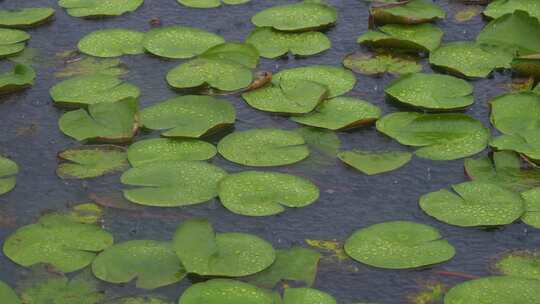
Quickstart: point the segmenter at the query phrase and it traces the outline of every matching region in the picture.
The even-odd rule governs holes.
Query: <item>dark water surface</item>
[[[334,295],[340,303],[371,302],[390,304],[407,302],[407,295],[417,291],[421,282],[434,280],[453,285],[464,279],[438,275],[435,271],[455,271],[481,276],[488,275],[488,264],[494,256],[506,250],[532,248],[540,243],[540,231],[519,223],[488,231],[453,227],[437,221],[424,214],[417,205],[420,195],[467,180],[463,171],[463,160],[439,162],[415,158],[400,170],[376,176],[365,176],[346,167],[333,158],[321,163],[312,158],[298,164],[273,170],[305,176],[313,180],[321,189],[321,199],[309,207],[288,210],[280,215],[262,218],[245,217],[228,212],[216,201],[189,207],[168,209],[144,208],[134,210],[106,209],[104,227],[114,235],[116,242],[137,239],[169,240],[178,224],[189,217],[205,217],[213,222],[217,232],[237,231],[255,234],[268,240],[277,248],[287,248],[292,245],[305,245],[305,239],[336,240],[343,241],[355,230],[377,223],[395,220],[411,220],[434,226],[457,248],[457,255],[449,262],[428,269],[395,271],[376,269],[349,260],[339,261],[325,258],[321,263],[315,287]],[[70,204],[89,202],[93,194],[122,202],[118,174],[85,181],[64,181],[56,177],[57,153],[66,148],[77,146],[76,142],[62,134],[56,124],[63,110],[54,107],[47,90],[60,80],[53,73],[63,68],[63,62],[56,53],[75,49],[78,40],[86,34],[98,29],[121,27],[142,31],[150,30],[149,20],[158,17],[164,26],[176,24],[197,27],[220,34],[228,41],[242,41],[253,28],[249,18],[264,8],[293,1],[277,1],[253,0],[250,4],[203,10],[186,8],[171,0],[146,0],[144,5],[134,13],[114,18],[88,20],[70,17],[56,5],[56,0],[0,0],[1,9],[35,6],[49,6],[57,9],[55,21],[28,31],[32,36],[28,47],[38,49],[45,61],[37,66],[38,75],[34,87],[22,92],[0,97],[0,153],[16,161],[22,167],[14,191],[0,197],[0,241],[20,227],[33,222],[46,210],[65,210]],[[328,0],[340,11],[337,26],[326,32],[334,44],[332,49],[321,54],[303,59],[262,60],[259,69],[275,72],[283,69],[314,64],[341,65],[342,57],[361,48],[355,41],[358,36],[367,30],[367,4],[360,0]],[[142,108],[176,95],[163,80],[166,72],[182,61],[165,60],[147,55],[122,57],[129,70],[125,79],[140,87]],[[495,73],[492,78],[474,81],[476,104],[465,112],[489,125],[487,101],[507,90],[510,73]],[[236,108],[239,120],[236,124],[236,131],[259,127],[297,128],[296,124],[282,117],[256,111],[248,106],[237,96],[226,96]],[[472,40],[486,23],[479,15],[461,25],[453,19],[455,11],[464,7],[449,0],[439,1],[448,13],[446,20],[437,23],[445,32],[444,41]],[[355,131],[339,133],[343,149],[357,148],[370,150],[407,149],[369,127]],[[357,75],[358,82],[354,90],[347,94],[368,100],[382,108],[385,114],[400,110],[385,99],[384,86],[391,80],[392,76],[374,77]],[[23,268],[12,263],[0,253],[0,279],[15,287]],[[151,291],[175,300],[190,283],[186,279],[179,284]],[[103,282],[102,289],[120,294],[146,293],[134,289],[133,285],[115,286]],[[218,157],[211,161],[231,172],[246,169]],[[155,137],[159,134],[144,134],[139,137]],[[0,67],[8,68],[5,59]]]

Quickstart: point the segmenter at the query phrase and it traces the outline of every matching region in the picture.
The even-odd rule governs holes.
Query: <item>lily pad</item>
[[[487,226],[493,226],[510,224],[520,217],[524,212],[524,203],[519,194],[496,185],[482,182],[467,182],[452,186],[454,193],[444,189],[424,195],[420,199],[419,204],[423,211],[441,221],[449,224],[464,227]]]
[[[238,304],[242,303],[251,304],[275,304],[275,298],[271,293],[265,290],[243,282],[226,279],[214,279],[204,282],[195,284],[189,287],[182,295],[179,300],[178,304]]]
[[[0,58],[19,53],[19,52],[23,51],[26,45],[26,41],[30,39],[30,35],[23,31],[14,29],[6,29],[0,28]]]
[[[302,136],[292,131],[277,129],[254,129],[245,131],[235,132],[227,136],[220,141],[218,145],[218,151],[222,156],[228,160],[242,165],[263,167],[276,166],[282,166],[298,162],[308,157],[309,151]]]
[[[87,110],[81,109],[70,111],[61,116],[59,123],[59,127],[62,132],[68,136],[72,137],[79,141],[90,140],[90,141],[111,142],[113,143],[130,141],[137,132],[138,128],[138,101],[132,98],[128,98],[117,102],[91,104]]]
[[[449,75],[435,74],[416,73],[404,75],[389,84],[385,89],[386,94],[398,101],[405,104],[427,110],[449,110],[466,108],[474,103],[473,90],[473,86],[466,81]]]
[[[223,60],[231,61],[252,69],[256,68],[259,62],[259,51],[252,45],[248,43],[222,43],[224,44],[219,44],[210,48],[199,56],[210,59]]]
[[[153,130],[162,130],[162,136],[169,137],[182,137],[197,138],[214,133],[219,130],[230,126],[234,124],[236,117],[235,109],[230,103],[209,96],[188,95],[174,98],[173,98],[146,108],[141,111],[141,124],[146,128]]]
[[[89,265],[95,257],[97,252],[101,251],[113,244],[113,239],[112,235],[93,224],[84,224],[77,221],[70,216],[51,214],[40,217],[38,223],[21,227],[6,239],[3,245],[3,251],[6,256],[14,262],[22,266],[28,267],[40,263],[45,263],[51,265],[60,271],[65,272],[72,272],[83,268]]]
[[[134,167],[138,167],[149,163],[174,160],[183,161],[191,161],[206,160],[215,156],[217,152],[216,148],[211,144],[200,140],[192,139],[176,139],[156,138],[139,141],[131,145],[128,150],[128,157],[130,164]]]
[[[83,53],[97,57],[115,57],[123,55],[135,55],[144,53],[142,42],[144,35],[143,33],[131,30],[118,28],[114,28],[110,29],[98,30],[85,35],[78,43],[78,49]]]
[[[430,226],[413,222],[405,221],[392,221],[373,225],[356,231],[345,243],[345,252],[354,259],[362,263],[375,267],[391,269],[401,269],[414,268],[441,263],[449,260],[455,255],[455,251],[454,247],[444,240],[436,229]]]
[[[179,226],[174,235],[173,242],[176,252],[186,269],[188,273],[193,273],[204,276],[214,276],[237,277],[249,275],[257,273],[269,267],[275,261],[275,252],[271,244],[256,236],[242,233],[215,233],[211,223],[205,220],[188,220]]]
[[[200,161],[161,161],[146,164],[129,170],[122,175],[121,180],[123,184],[134,186],[138,186],[138,188],[124,190],[124,194],[125,198],[135,203],[148,206],[169,207],[183,206],[201,203],[208,201],[217,196],[218,192],[218,183],[225,177],[227,173],[219,167]]]
[[[98,146],[83,146],[78,148],[70,149],[63,151],[58,154],[58,158],[65,161],[59,164],[56,172],[59,177],[63,179],[83,179],[96,177],[115,172],[122,171],[128,167],[127,156],[124,148],[110,145],[102,145]]]
[[[453,42],[442,46],[430,54],[429,60],[432,65],[442,68],[459,75],[467,77],[476,77],[483,78],[488,76],[494,69],[501,68],[510,68],[513,58],[513,54],[497,47],[482,46],[473,42],[467,42]]]
[[[306,115],[291,118],[294,121],[309,126],[334,130],[345,130],[367,125],[371,124],[381,117],[381,112],[378,107],[366,101],[350,97],[338,97],[328,100],[323,103],[312,112]]]
[[[494,19],[500,18],[504,15],[513,13],[518,10],[528,12],[532,16],[540,19],[540,3],[534,0],[495,0],[490,2],[483,12],[484,15]]]
[[[4,194],[10,191],[15,187],[16,183],[16,179],[15,175],[19,172],[19,168],[17,164],[13,161],[7,158],[0,156],[0,195]]]
[[[407,164],[412,159],[412,154],[407,152],[384,152],[378,153],[354,150],[350,151],[345,151],[338,154],[340,160],[367,175],[373,175],[387,172],[395,170]]]
[[[226,42],[221,36],[202,30],[195,28],[179,26],[170,26],[153,29],[146,33],[143,40],[143,47],[149,52],[157,56],[176,59],[185,58],[191,58],[203,53],[210,48],[217,45]]]
[[[521,251],[514,251],[516,252],[511,252],[504,255],[496,262],[494,266],[496,270],[502,274],[510,276],[520,277],[530,279],[540,280],[540,257],[537,252]]]
[[[523,222],[529,225],[540,229],[540,187],[537,187],[524,192],[521,194],[525,202],[525,212],[521,218]],[[540,272],[538,272],[538,279],[540,279]]]
[[[294,68],[282,71],[274,75],[272,82],[277,85],[281,82],[291,80],[303,80],[315,82],[325,85],[328,89],[328,98],[335,97],[346,93],[353,89],[356,83],[356,78],[352,72],[346,69],[338,67],[322,65],[314,65],[310,66]]]
[[[221,6],[222,2],[225,4],[230,5],[237,5],[247,3],[251,1],[252,0],[177,0],[179,3],[185,6],[195,8],[213,8]]]
[[[38,271],[33,271],[33,277],[26,279],[22,284],[24,288],[21,293],[21,302],[27,304],[41,304],[45,303],[60,304],[99,304],[105,298],[104,293],[98,290],[97,281],[86,272],[77,275],[71,279],[63,275],[55,274],[42,273]]]
[[[143,4],[144,0],[59,0],[58,5],[66,9],[68,14],[74,17],[88,17],[111,16],[118,16],[129,12],[133,12],[139,8]]]
[[[318,187],[308,180],[292,175],[274,172],[248,171],[229,175],[222,180],[219,185],[219,197],[223,206],[233,213],[249,216],[266,216],[273,215],[286,211],[285,207],[294,208],[304,207],[313,203],[319,198],[319,191]]]
[[[283,300],[283,304],[311,304],[315,303],[320,304],[337,304],[336,300],[330,295],[324,292],[315,289],[309,288],[287,288],[284,292]]]
[[[282,31],[302,31],[325,28],[334,25],[337,20],[337,10],[327,4],[304,1],[304,2],[292,4],[276,6],[264,10],[258,13],[251,18],[252,23],[258,27],[270,27]]]
[[[257,28],[250,33],[246,40],[246,42],[255,46],[259,51],[262,57],[269,58],[276,58],[285,55],[290,52],[291,54],[299,56],[308,56],[320,53],[331,48],[331,42],[325,34],[314,31],[295,33],[278,31],[269,27],[263,27],[261,28]]]
[[[69,63],[62,69],[54,73],[54,77],[60,78],[89,75],[97,74],[101,74],[118,77],[128,73],[127,69],[123,63],[118,59],[114,58],[105,58],[105,59],[90,57],[86,57],[78,61]]]
[[[374,75],[388,73],[395,75],[414,73],[422,71],[422,65],[418,63],[416,58],[411,56],[388,53],[375,54],[353,53],[345,57],[343,61],[343,65],[354,72],[369,75]]]
[[[403,1],[387,5],[373,6],[370,9],[370,13],[378,24],[396,23],[407,24],[415,24],[429,22],[445,18],[446,15],[443,9],[430,0],[412,0],[410,1]]]
[[[51,8],[43,7],[37,7],[33,8],[25,8],[18,10],[0,10],[0,26],[4,27],[21,28],[32,27],[42,23],[48,20],[54,16],[55,10]]]
[[[523,92],[519,93],[510,93],[499,96],[495,98],[490,102],[491,110],[491,122],[498,130],[505,134],[513,134],[528,130],[540,128],[540,96],[530,92]]]
[[[524,156],[529,160],[535,162],[540,162],[540,143],[539,139],[540,133],[540,129],[531,129],[529,130],[525,130],[518,133],[507,135],[503,135],[495,138],[491,140],[490,145],[494,148],[498,150],[508,150],[517,152]]]
[[[377,130],[393,138],[404,145],[419,147],[415,152],[418,157],[426,158],[434,160],[450,160],[457,159],[473,155],[480,152],[486,148],[490,135],[489,131],[478,121],[466,115],[462,114],[445,113],[441,114],[424,114],[412,112],[398,112],[387,115],[376,122]]]
[[[127,283],[136,279],[136,287],[146,289],[152,289],[173,284],[183,279],[186,273],[170,242],[163,242],[148,240],[135,240],[117,244],[108,248],[97,256],[92,265],[92,271],[97,278],[110,283]]]
[[[113,103],[128,98],[137,98],[140,94],[140,90],[135,86],[125,82],[113,76],[100,74],[94,74],[96,75],[79,76],[68,79],[61,82],[52,87],[49,92],[56,105],[72,107],[76,107],[101,103]]]
[[[23,89],[29,86],[33,85],[36,75],[34,70],[29,66],[17,64],[12,71],[4,74],[0,74],[0,94],[9,93]]]
[[[5,303],[14,304],[21,304],[21,302],[14,290],[5,283],[1,281],[0,282],[0,297]]]
[[[443,31],[434,25],[428,24],[411,25],[395,24],[388,24],[378,28],[378,31],[368,31],[360,36],[357,40],[358,43],[364,44],[378,48],[392,48],[415,52],[426,52],[433,51],[439,47],[443,36]]]
[[[112,302],[115,304],[171,304],[173,303],[169,301],[161,298],[162,297],[148,296],[133,296],[135,297],[131,297],[123,298],[119,300]]]

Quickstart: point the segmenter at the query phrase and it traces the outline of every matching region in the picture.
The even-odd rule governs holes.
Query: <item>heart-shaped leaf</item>
[[[19,52],[23,51],[26,45],[26,41],[30,39],[30,35],[25,32],[20,30],[10,29],[4,29],[0,28],[0,58],[19,53]]]
[[[422,71],[422,65],[420,65],[415,57],[406,55],[387,53],[373,54],[357,53],[353,53],[344,58],[343,65],[354,72],[369,75],[374,75],[386,73],[397,75],[401,74],[414,73]]]
[[[33,85],[36,75],[34,70],[29,66],[17,64],[12,71],[4,74],[0,74],[0,94],[9,93],[23,89],[29,86]]]
[[[78,43],[78,48],[81,52],[92,56],[101,57],[115,57],[125,55],[132,55],[141,54],[145,51],[142,45],[144,34],[136,31],[119,28],[111,28],[113,29],[98,30],[90,33],[83,37]]]
[[[407,152],[388,152],[376,153],[354,150],[350,151],[345,151],[338,154],[340,160],[367,175],[373,175],[387,172],[395,170],[407,164],[412,159],[412,154]]]
[[[128,167],[127,156],[124,148],[110,145],[100,145],[98,146],[84,146],[77,148],[65,150],[58,154],[58,158],[65,161],[59,164],[56,172],[58,176],[64,179],[83,179],[101,176],[109,173],[121,171]]]
[[[203,53],[210,48],[217,45],[225,42],[223,38],[215,34],[194,28],[179,26],[171,26],[153,29],[147,32],[144,37],[143,44],[145,49],[152,54],[162,57],[175,59],[184,58],[190,58]]]
[[[43,7],[36,7],[34,8],[25,8],[17,10],[0,10],[0,26],[4,27],[19,28],[23,28],[32,27],[42,23],[48,20],[54,16],[55,10],[51,8]]]
[[[4,194],[10,191],[15,187],[16,183],[16,179],[15,175],[19,172],[19,168],[17,164],[13,161],[7,158],[0,156],[0,195]]]
[[[285,31],[304,31],[314,29],[321,29],[331,26],[336,23],[337,17],[337,13],[336,9],[328,5],[321,3],[304,1],[304,2],[292,4],[276,6],[266,9],[258,13],[251,18],[252,23],[258,27],[271,27],[278,30]]]
[[[225,279],[215,279],[204,282],[195,284],[189,287],[182,295],[179,300],[178,304],[245,304],[275,304],[275,298],[270,292],[240,281]]]
[[[439,19],[443,19],[446,15],[443,9],[437,5],[431,0],[412,0],[408,1],[401,1],[388,4],[390,5],[372,6],[370,12],[377,23],[384,24],[391,23],[414,24],[429,22]]]
[[[200,140],[192,139],[176,139],[157,138],[139,141],[131,145],[128,150],[128,157],[130,164],[134,167],[138,167],[150,163],[155,162],[175,160],[184,161],[189,161],[206,160],[215,156],[217,152],[216,148],[211,144]]]
[[[58,5],[66,9],[68,14],[74,17],[88,17],[111,16],[118,16],[129,12],[133,12],[139,8],[143,4],[144,0],[59,0]]]
[[[424,52],[433,51],[439,47],[443,34],[442,30],[435,26],[430,24],[409,25],[395,24],[389,24],[378,28],[378,31],[368,31],[362,35],[357,40],[356,42],[378,48],[392,48],[415,52]]]

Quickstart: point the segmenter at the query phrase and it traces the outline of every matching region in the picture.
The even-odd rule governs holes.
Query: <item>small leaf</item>
[[[378,28],[378,31],[369,31],[360,36],[357,40],[358,43],[365,44],[378,48],[393,48],[413,52],[424,52],[433,51],[438,48],[441,42],[443,34],[442,30],[435,26],[430,24],[409,25],[395,24],[388,24]]]
[[[30,35],[25,32],[20,30],[10,29],[4,29],[0,28],[0,58],[19,53],[19,52],[23,51],[26,45],[26,41],[30,39]]]
[[[407,164],[412,159],[412,154],[407,152],[391,152],[373,153],[354,150],[352,151],[347,151],[341,152],[338,156],[343,162],[368,175],[373,175],[387,172],[395,170]]]
[[[74,17],[88,17],[111,16],[118,16],[129,12],[133,12],[143,4],[144,0],[102,0],[98,1],[92,0],[59,0],[58,5],[66,9],[68,14]]]
[[[54,77],[61,78],[77,76],[86,76],[96,74],[101,74],[110,76],[117,77],[127,74],[127,70],[119,59],[102,59],[90,57],[86,57],[78,61],[67,63],[66,66],[61,70],[55,72]]]
[[[397,75],[401,74],[414,73],[422,71],[422,65],[420,65],[415,57],[404,55],[387,53],[375,54],[355,53],[348,55],[344,58],[343,63],[345,67],[357,73],[369,75],[373,75],[387,73]]]
[[[226,304],[238,304],[242,303],[251,304],[276,304],[274,298],[270,292],[256,287],[246,283],[238,281],[226,279],[215,279],[192,285],[181,295],[178,304],[209,304],[213,303]]]
[[[139,32],[120,28],[111,28],[113,29],[98,30],[90,33],[83,37],[78,43],[78,49],[83,53],[97,57],[116,57],[124,55],[132,55],[141,54],[145,51],[142,45],[144,34]]]
[[[304,2],[292,4],[276,6],[266,9],[258,13],[251,18],[252,23],[258,27],[271,27],[278,30],[285,31],[302,31],[325,28],[333,25],[337,19],[337,13],[336,9],[328,5],[320,3],[304,1]]]
[[[55,10],[51,8],[43,7],[36,7],[34,8],[25,8],[17,10],[0,10],[0,26],[4,27],[17,28],[21,28],[32,27],[40,24],[52,18],[55,12]]]
[[[177,0],[178,2],[179,3],[185,6],[195,8],[215,8],[221,6],[221,2],[228,5],[237,5],[247,3],[251,1],[252,0]]]
[[[495,265],[494,265],[497,271],[504,275],[524,278],[531,279],[540,280],[540,257],[537,252],[523,251],[514,251],[505,254],[496,261]]]
[[[526,191],[521,194],[521,195],[525,202],[525,213],[522,215],[521,220],[528,225],[535,227],[540,229],[540,186]],[[538,279],[540,279],[540,272],[538,272]]]
[[[186,161],[206,160],[214,157],[217,152],[216,148],[211,144],[200,140],[192,139],[176,139],[157,138],[139,141],[131,145],[128,150],[128,157],[130,164],[134,167],[138,167],[149,163],[173,160]]]
[[[223,60],[231,61],[252,69],[256,68],[259,62],[259,52],[253,45],[246,43],[224,43],[212,47],[199,56],[210,59]]]
[[[435,4],[430,0],[412,0],[408,1],[401,1],[391,5],[373,6],[371,7],[370,12],[378,24],[396,23],[407,24],[414,24],[423,23],[445,18],[446,14],[442,8]]]
[[[4,194],[10,191],[15,187],[16,183],[16,179],[15,175],[19,173],[19,168],[17,164],[13,161],[7,158],[0,156],[0,195]]]
[[[127,158],[124,148],[110,145],[103,145],[99,146],[83,146],[78,148],[70,149],[63,151],[58,154],[58,158],[65,161],[59,164],[56,172],[59,177],[63,179],[81,179],[92,178],[115,172],[122,171],[128,167]]]
[[[0,94],[10,93],[21,90],[34,84],[34,80],[36,76],[35,71],[29,66],[17,64],[12,71],[4,74],[0,74]]]

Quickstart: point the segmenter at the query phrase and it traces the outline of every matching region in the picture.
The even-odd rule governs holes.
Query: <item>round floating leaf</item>
[[[23,284],[28,286],[21,293],[21,302],[25,304],[42,304],[46,303],[59,304],[95,304],[102,303],[105,297],[104,293],[98,289],[96,280],[85,272],[81,273],[70,280],[65,276],[56,274],[52,275],[48,273],[43,273],[38,270],[34,272],[32,277],[24,281]]]
[[[190,58],[203,53],[210,48],[217,45],[226,42],[221,36],[202,30],[194,28],[179,26],[170,26],[153,29],[147,32],[144,37],[143,42],[144,48],[149,52],[155,55],[163,57],[176,59],[181,58]]]
[[[251,1],[252,0],[177,0],[178,2],[179,3],[185,6],[195,8],[213,8],[221,6],[221,1],[225,4],[232,5],[237,5],[247,3]]]
[[[285,31],[302,31],[314,29],[319,29],[328,27],[336,23],[337,17],[337,12],[335,8],[321,3],[307,2],[305,2],[271,7],[258,13],[251,18],[252,23],[258,27],[271,27],[278,30]]]
[[[353,53],[344,58],[343,65],[347,68],[355,72],[368,75],[371,75],[387,73],[397,75],[401,74],[414,73],[422,71],[422,65],[420,65],[415,57],[405,55],[386,53],[377,54],[375,55],[359,53]]]
[[[354,151],[345,151],[338,154],[339,159],[356,169],[368,175],[373,175],[387,172],[395,170],[407,164],[412,159],[412,154],[407,152],[388,152],[376,153],[353,150]]]
[[[500,48],[479,45],[472,42],[453,42],[442,46],[430,54],[429,60],[431,64],[462,76],[469,77],[487,77],[493,69],[502,68],[510,68],[513,58],[513,54]]]
[[[540,229],[540,187],[537,187],[524,192],[521,195],[525,202],[525,212],[521,218],[523,222],[529,225]],[[540,271],[539,273],[539,280],[540,278]]]
[[[235,62],[249,68],[256,68],[259,62],[259,52],[253,45],[246,43],[224,43],[212,47],[199,56],[210,59],[225,60]]]
[[[121,80],[113,76],[100,74],[94,74],[96,75],[80,76],[74,77],[63,81],[52,87],[49,92],[56,105],[67,106],[75,106],[88,105],[100,103],[110,103],[131,97],[136,99],[140,94],[140,90],[135,86],[129,83],[125,83]]]
[[[15,175],[19,172],[19,168],[17,164],[11,160],[0,156],[0,195],[4,194],[10,191],[15,187],[16,183],[16,179]]]
[[[4,254],[15,263],[27,267],[40,263],[46,263],[51,265],[60,271],[65,272],[72,272],[83,268],[90,264],[98,252],[103,250],[113,244],[113,236],[96,225],[80,223],[70,216],[51,214],[40,218],[38,223],[25,226],[20,228],[6,239],[3,245]]]
[[[523,92],[521,93],[511,93],[502,95],[495,98],[490,102],[491,110],[491,122],[498,130],[505,134],[512,134],[527,130],[540,128],[540,100],[540,96],[529,92]]]
[[[319,83],[326,86],[329,90],[328,95],[329,98],[335,97],[346,93],[353,89],[356,83],[356,78],[352,72],[346,69],[332,66],[316,65],[294,68],[282,71],[274,75],[272,82],[277,85],[281,82],[291,80],[305,80]]]
[[[171,137],[185,137],[198,138],[234,124],[236,117],[235,109],[230,103],[209,96],[188,95],[174,98],[173,98],[146,108],[141,111],[141,124],[146,128],[153,130],[162,130],[162,136]]]
[[[109,16],[118,16],[126,13],[135,11],[143,4],[144,0],[59,0],[58,5],[66,9],[68,14],[74,17],[86,17]]]
[[[474,100],[473,94],[473,86],[466,81],[449,75],[417,73],[404,75],[392,82],[385,89],[386,94],[402,103],[423,109],[432,110],[445,110],[462,109],[473,104]]]
[[[59,121],[59,127],[62,132],[68,136],[72,137],[79,141],[85,140],[107,142],[123,142],[130,141],[136,133],[138,129],[138,101],[132,98],[128,98],[117,102],[92,104],[88,107],[88,111],[84,109],[80,109],[68,112],[62,115]]]
[[[83,179],[97,177],[110,173],[124,170],[128,167],[127,158],[124,148],[110,145],[103,145],[99,146],[83,146],[78,148],[70,149],[63,151],[58,154],[58,158],[67,162],[59,163],[56,173],[59,177],[65,179]]]
[[[173,139],[157,138],[155,139],[151,139],[139,141],[131,145],[128,150],[128,157],[129,161],[133,167],[138,167],[149,163],[174,160],[185,161],[189,161],[206,160],[214,157],[217,152],[216,148],[211,144],[200,140],[192,139]]]
[[[55,10],[51,8],[41,7],[37,7],[35,8],[26,8],[18,10],[0,10],[0,26],[5,27],[11,27],[20,28],[31,27],[42,23],[46,21],[54,16]]]
[[[286,288],[284,292],[283,304],[311,304],[315,303],[320,304],[337,304],[336,300],[330,295],[324,292],[315,289],[307,288]]]
[[[29,66],[17,64],[12,71],[4,74],[0,74],[0,94],[9,93],[23,89],[29,86],[33,85],[36,75],[34,70]]]
[[[376,22],[382,24],[391,23],[414,24],[423,23],[445,18],[446,14],[442,8],[435,4],[430,0],[413,0],[409,1],[403,1],[388,5],[376,6],[371,7],[370,12]]]
[[[83,53],[98,57],[115,57],[123,55],[129,55],[142,54],[144,51],[142,44],[144,34],[139,32],[126,29],[115,28],[113,29],[97,30],[83,37],[77,45],[79,50]]]
[[[219,185],[219,197],[223,206],[233,213],[249,216],[267,216],[276,214],[286,211],[285,207],[294,208],[304,207],[313,203],[319,198],[319,191],[318,187],[308,180],[292,175],[274,172],[247,171],[229,175],[222,180]]]
[[[264,27],[262,28],[257,28],[250,33],[245,42],[252,44],[258,49],[262,57],[269,58],[277,58],[290,52],[294,55],[303,56],[315,55],[331,48],[331,42],[325,34],[315,31],[295,33],[283,32],[275,30],[269,27]]]
[[[293,121],[306,125],[320,128],[324,128],[332,130],[340,130],[351,129],[360,126],[369,125],[375,121],[380,117],[381,113],[380,109],[376,106],[369,103],[369,102],[354,98],[348,97],[337,97],[326,101],[319,106],[315,111],[306,115],[292,118]]]
[[[225,279],[215,279],[204,282],[195,284],[189,287],[182,295],[179,300],[179,304],[249,304],[272,304],[276,303],[272,294],[267,291],[243,282]]]
[[[146,164],[129,170],[122,175],[121,182],[126,185],[139,186],[138,188],[124,190],[124,196],[129,200],[135,203],[143,205],[165,207],[173,207],[191,205],[205,202],[217,196],[218,190],[218,183],[226,176],[226,172],[220,168],[204,162],[198,161],[161,161]]]
[[[452,186],[456,194],[444,189],[424,195],[420,198],[419,204],[423,211],[441,221],[449,224],[463,227],[486,226],[492,226],[510,224],[520,217],[524,211],[524,203],[519,194],[508,190],[494,184],[478,182],[467,182]]]
[[[0,297],[5,303],[14,304],[21,304],[20,300],[14,290],[6,284],[4,282],[0,281]]]
[[[528,12],[532,16],[540,19],[540,3],[534,0],[495,0],[490,2],[483,12],[484,15],[494,19],[502,17],[504,15],[513,13],[518,10]]]
[[[533,280],[509,276],[495,276],[477,279],[465,282],[457,285],[448,291],[444,299],[444,304],[467,304],[471,303],[480,304],[533,304],[537,303],[540,296],[540,280]]]
[[[540,280],[540,257],[537,252],[519,251],[511,252],[501,257],[494,265],[497,271],[505,275],[525,278],[529,279],[533,279]]]
[[[378,48],[393,48],[416,52],[433,51],[439,47],[443,34],[442,30],[435,26],[430,24],[411,25],[393,24],[389,24],[378,28],[378,31],[369,31],[360,36],[357,40],[358,43],[365,44]]]
[[[275,252],[271,244],[253,235],[241,233],[215,233],[211,224],[205,220],[188,220],[178,227],[173,238],[173,243],[177,254],[188,272],[204,276],[216,276],[237,277],[249,275],[259,272],[269,267],[275,261]]]
[[[177,282],[183,279],[185,275],[185,271],[170,242],[163,242],[148,240],[135,240],[117,244],[108,248],[97,256],[92,265],[92,271],[97,278],[110,283],[127,283],[135,279],[137,288],[152,289],[169,285]]]
[[[222,156],[230,161],[244,165],[265,167],[272,166],[280,166],[295,163],[304,159],[309,156],[309,151],[302,136],[294,132],[285,130],[275,129],[254,129],[250,130],[237,132],[230,134],[221,140],[218,145],[218,151]]]
[[[402,269],[413,268],[441,263],[451,259],[455,253],[455,249],[447,241],[442,239],[438,231],[434,228],[430,226],[413,222],[403,221],[394,221],[373,225],[356,231],[345,243],[345,252],[354,259],[362,263],[375,267],[391,269]]]
[[[30,39],[30,35],[25,32],[20,30],[10,29],[4,29],[0,28],[0,58],[18,53],[23,51],[26,45],[26,41]]]
[[[416,152],[417,156],[434,160],[450,160],[457,159],[473,155],[482,151],[487,146],[490,135],[489,131],[478,121],[466,115],[462,114],[445,113],[441,114],[424,114],[412,112],[396,112],[388,115],[377,121],[377,130],[393,138],[402,144],[411,146],[420,147]]]

